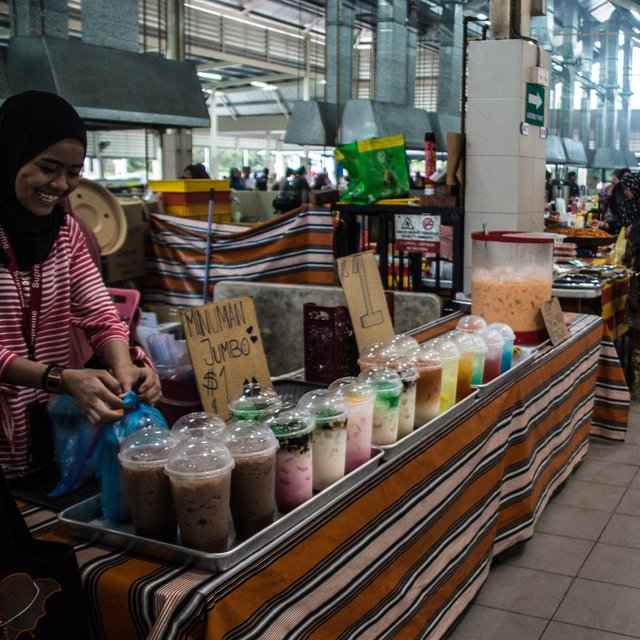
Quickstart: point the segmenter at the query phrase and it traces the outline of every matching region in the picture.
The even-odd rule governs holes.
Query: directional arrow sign
[[[544,115],[545,93],[545,88],[541,85],[530,83],[526,83],[526,90],[525,113],[525,122],[532,125],[540,126],[544,126]]]

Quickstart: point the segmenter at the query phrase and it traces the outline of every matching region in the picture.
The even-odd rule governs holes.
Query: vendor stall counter
[[[293,527],[229,570],[216,575],[200,569],[172,564],[75,537],[51,512],[25,503],[23,511],[33,532],[43,539],[71,541],[75,545],[89,602],[94,636],[108,639],[151,638],[243,639],[326,638],[442,638],[481,588],[496,555],[529,538],[547,502],[586,455],[590,434],[623,439],[630,400],[610,342],[601,343],[602,318],[582,314],[569,316],[570,337],[557,347],[542,345],[526,368],[499,387],[477,398],[470,406],[436,430],[425,429],[425,437],[401,454],[380,464],[378,470],[352,487],[324,509]],[[422,341],[452,328],[461,315],[454,314],[416,331]]]

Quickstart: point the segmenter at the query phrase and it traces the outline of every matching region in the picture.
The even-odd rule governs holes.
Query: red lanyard
[[[42,273],[41,264],[36,264],[31,267],[30,274],[30,292],[28,305],[20,276],[17,261],[4,230],[0,226],[0,245],[10,260],[9,271],[15,283],[23,316],[22,332],[28,349],[28,359],[35,361],[35,342],[41,307],[42,293],[41,285]]]

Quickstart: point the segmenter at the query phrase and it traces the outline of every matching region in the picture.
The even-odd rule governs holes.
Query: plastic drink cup
[[[481,336],[476,333],[469,333],[468,336],[473,346],[472,384],[474,385],[478,385],[482,384],[485,360],[487,351],[487,347]]]
[[[320,491],[344,477],[346,464],[347,424],[347,404],[339,393],[320,389],[305,394],[299,401],[299,406],[308,410],[314,421],[314,430],[312,434],[313,486],[314,491]]]
[[[224,439],[224,443],[232,454],[235,464],[231,476],[230,507],[237,539],[247,539],[273,522],[275,511],[275,482],[277,439],[269,427],[257,421],[241,420],[231,425]]]
[[[373,411],[372,444],[377,445],[385,445],[394,444],[398,438],[398,431],[400,407],[400,398],[402,390],[402,382],[399,375],[394,371],[386,367],[377,366],[366,370],[360,374],[359,379],[369,384],[375,392],[375,397]]]
[[[440,400],[442,380],[442,362],[440,354],[426,343],[415,349],[407,354],[410,359],[416,366],[418,377],[416,384],[415,415],[414,428],[420,427],[437,416],[440,410]]]
[[[222,418],[216,415],[201,411],[187,414],[177,419],[171,428],[172,433],[176,434],[182,438],[194,436],[213,437],[221,437],[227,430],[226,424]]]
[[[376,342],[365,347],[360,351],[357,363],[361,372],[375,366],[382,366],[392,357],[394,352],[390,350],[387,344],[382,342]]]
[[[460,352],[460,356],[458,368],[458,375],[456,393],[456,402],[458,402],[471,393],[471,387],[473,375],[474,357],[475,357],[474,348],[475,343],[472,334],[456,330],[450,333],[451,337],[456,343]]]
[[[504,373],[510,369],[512,365],[512,360],[513,348],[515,340],[515,333],[509,325],[505,323],[492,323],[487,326],[499,332],[504,340],[502,353],[500,373]]]
[[[273,388],[259,383],[252,383],[244,385],[239,395],[228,403],[228,408],[231,414],[233,420],[258,420],[262,411],[281,403],[281,399]]]
[[[181,540],[184,546],[211,553],[226,550],[229,528],[229,509],[231,478],[234,461],[230,452],[218,439],[193,436],[183,440],[173,449],[165,467],[165,473],[169,476],[174,504],[176,511]]]
[[[296,508],[311,498],[313,494],[312,479],[312,464],[311,435],[314,427],[314,423],[309,412],[294,405],[284,405],[263,413],[261,421],[270,428],[278,440],[279,446],[276,455],[275,497],[278,510],[282,513],[286,513]]]
[[[493,329],[487,328],[478,331],[478,335],[483,339],[487,347],[485,359],[482,384],[486,384],[500,375],[503,349],[503,339],[500,333]]]
[[[429,346],[433,347],[440,355],[442,363],[442,378],[440,400],[440,414],[453,406],[456,401],[458,373],[459,366],[460,352],[454,340],[447,334],[430,340]]]
[[[345,462],[345,472],[349,473],[369,460],[371,455],[373,416],[375,393],[370,386],[354,378],[344,378],[335,381],[329,386],[329,390],[336,390],[341,394],[347,405],[347,438]]]
[[[164,471],[165,465],[171,451],[180,441],[179,437],[167,430],[151,427],[135,432],[122,441],[118,457],[122,470],[123,488],[130,511],[136,535],[172,543],[176,543],[177,531],[177,521],[172,499],[170,482]]]
[[[475,315],[466,315],[457,322],[456,328],[457,330],[462,331],[469,333],[474,333],[480,329],[487,327],[487,322],[481,316]]]
[[[419,344],[415,338],[405,334],[397,334],[383,344],[391,351],[392,357],[402,356],[419,346]]]
[[[388,361],[387,366],[399,375],[402,383],[402,389],[400,399],[400,404],[398,426],[398,440],[412,432],[414,428],[415,418],[416,392],[417,388],[418,372],[414,363],[408,357],[401,356]]]

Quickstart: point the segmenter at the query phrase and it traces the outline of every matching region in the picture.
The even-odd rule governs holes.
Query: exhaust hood
[[[565,152],[567,164],[575,166],[587,166],[587,159],[584,147],[582,142],[570,138],[564,137],[561,139]]]
[[[590,164],[591,168],[612,170],[626,166],[626,161],[625,156],[620,150],[609,148],[599,148],[592,152],[593,154]]]
[[[20,36],[12,38],[1,62],[0,89],[2,98],[27,90],[40,90],[56,93],[69,101],[89,126],[172,127],[208,127],[210,122],[208,111],[194,64],[118,49],[97,46],[74,40],[44,36]]]
[[[561,138],[558,136],[552,135],[548,135],[546,139],[546,162],[552,164],[565,164],[567,159]]]

